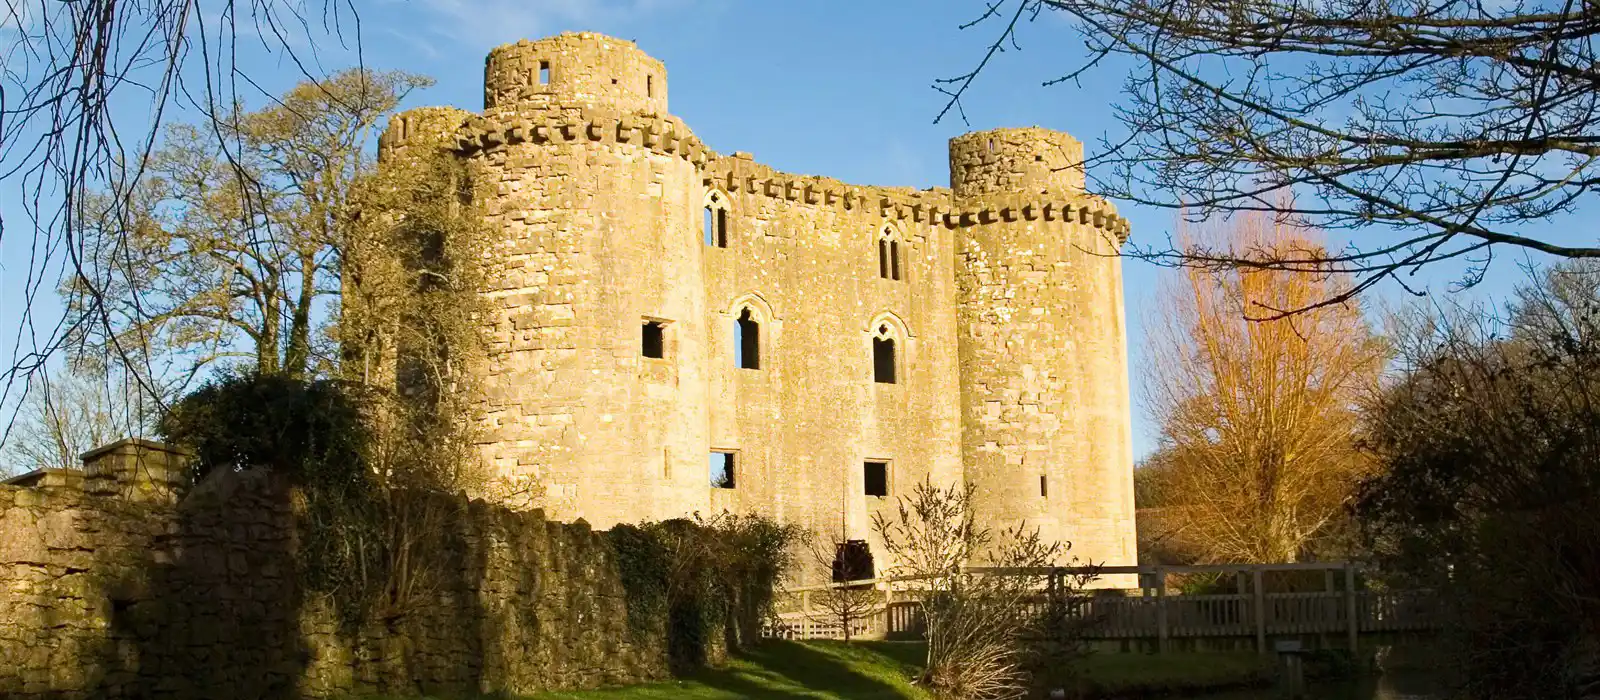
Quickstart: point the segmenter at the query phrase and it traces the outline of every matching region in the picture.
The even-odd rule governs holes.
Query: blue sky
[[[762,162],[789,172],[826,175],[861,184],[924,186],[948,184],[946,140],[967,130],[1036,125],[1070,132],[1092,148],[1103,135],[1119,133],[1111,106],[1119,99],[1121,72],[1102,69],[1074,85],[1040,87],[1074,62],[1082,48],[1063,22],[1046,14],[1022,36],[1022,52],[1008,51],[989,67],[964,102],[969,125],[953,114],[934,125],[945,98],[930,87],[934,80],[970,71],[995,33],[992,23],[963,31],[957,28],[983,11],[981,0],[759,2],[730,0],[356,0],[361,13],[364,61],[372,67],[402,69],[435,77],[437,86],[414,95],[407,106],[444,105],[481,109],[483,57],[495,45],[567,31],[597,31],[633,41],[668,66],[671,112],[684,119],[702,140],[719,152],[749,151]],[[1160,270],[1131,258],[1124,263],[1132,367],[1137,375],[1143,346],[1142,321]],[[264,90],[281,91],[302,77],[287,55],[246,53],[246,67]],[[26,266],[26,238],[13,228],[0,243],[0,288],[10,300]],[[1159,243],[1174,228],[1171,211],[1119,204],[1132,223],[1135,239]],[[1519,255],[1498,258],[1486,282],[1470,294],[1499,295],[1520,278]],[[358,56],[329,39],[318,39],[315,52],[300,48],[301,59],[314,56],[328,72],[353,64]],[[1135,454],[1142,455],[1154,445],[1155,432],[1140,406],[1135,376]],[[1437,268],[1412,281],[1421,288],[1444,294],[1460,269]],[[0,191],[10,229],[18,192]],[[1594,239],[1587,226],[1567,224],[1557,234]],[[17,308],[0,304],[0,323],[12,330]],[[1398,299],[1398,286],[1380,288],[1378,298]],[[263,103],[259,95],[243,95],[253,107]],[[127,108],[137,119],[136,99]]]

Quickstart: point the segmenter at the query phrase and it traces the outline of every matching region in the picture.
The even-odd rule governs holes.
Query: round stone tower
[[[705,500],[707,425],[703,403],[705,363],[678,359],[704,357],[706,306],[698,234],[704,188],[699,170],[705,152],[682,122],[667,116],[666,68],[629,42],[593,33],[578,33],[496,47],[486,60],[485,113],[472,121],[463,140],[490,244],[485,259],[492,268],[485,292],[490,304],[485,448],[496,473],[520,479],[557,520],[581,516],[602,528],[620,521],[681,515],[694,494]],[[642,350],[642,336],[659,331],[660,349]]]
[[[1083,146],[1069,135],[1037,127],[968,133],[950,142],[951,184],[961,224],[956,233],[957,339],[962,381],[963,459],[968,481],[976,484],[981,518],[994,529],[1023,523],[1040,528],[1045,538],[1072,543],[1070,555],[1106,564],[1133,564],[1136,558],[1132,493],[1131,430],[1120,258],[1116,254],[1125,235],[1108,202],[1084,193]]]
[[[499,108],[600,107],[664,115],[668,112],[665,64],[640,50],[631,42],[593,33],[567,33],[537,41],[524,40],[493,49],[485,61],[485,111]]]

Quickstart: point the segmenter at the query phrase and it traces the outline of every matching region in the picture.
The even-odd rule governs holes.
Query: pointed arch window
[[[897,383],[895,338],[892,328],[887,324],[880,324],[872,341],[873,367],[874,380],[876,383],[893,384]]]
[[[736,321],[735,326],[735,363],[738,368],[755,370],[760,368],[760,324],[749,307],[745,307]]]
[[[881,279],[901,280],[900,247],[899,236],[893,227],[886,225],[881,231],[878,239],[879,271]]]
[[[706,246],[722,248],[728,247],[728,204],[726,196],[720,192],[713,190],[706,195],[703,211],[703,241]]]

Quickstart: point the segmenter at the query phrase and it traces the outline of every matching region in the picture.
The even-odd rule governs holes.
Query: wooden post
[[[1345,578],[1345,590],[1348,643],[1348,649],[1353,659],[1356,655],[1358,650],[1359,621],[1357,616],[1358,608],[1356,593],[1355,563],[1346,561],[1344,570]]]
[[[1156,580],[1157,616],[1158,636],[1158,651],[1163,654],[1169,653],[1169,638],[1170,634],[1169,627],[1167,601],[1165,593],[1165,572],[1162,567],[1158,566],[1153,569]]]
[[[1268,654],[1266,638],[1267,627],[1266,612],[1266,600],[1263,585],[1263,574],[1261,568],[1254,568],[1252,572],[1252,578],[1256,632],[1256,641],[1258,653],[1264,656]]]
[[[801,591],[802,616],[801,631],[801,639],[811,639],[812,614],[811,616],[810,591]]]
[[[890,633],[892,621],[891,614],[891,609],[894,602],[892,583],[885,583],[884,594],[884,602],[882,618],[882,632],[886,638]]]

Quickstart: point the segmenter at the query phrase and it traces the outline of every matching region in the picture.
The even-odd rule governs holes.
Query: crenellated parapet
[[[947,188],[922,189],[852,185],[833,178],[787,173],[756,162],[745,154],[722,156],[704,144],[682,121],[674,117],[623,112],[615,109],[589,107],[554,110],[524,110],[469,117],[454,133],[454,148],[464,156],[519,144],[627,144],[689,161],[701,170],[703,186],[722,189],[731,195],[741,193],[821,207],[838,207],[846,211],[869,211],[890,219],[955,228],[1001,221],[1029,220],[1064,221],[1071,219],[1112,235],[1119,245],[1126,241],[1131,227],[1108,200],[1069,188],[999,191],[963,199]]]
[[[461,155],[471,155],[517,144],[629,144],[667,155],[673,155],[702,166],[718,157],[716,153],[704,145],[681,120],[598,107],[553,110],[522,110],[471,117],[455,134],[455,148]]]
[[[451,148],[455,146],[457,132],[473,115],[467,111],[451,107],[420,107],[395,114],[390,119],[386,129],[379,135],[378,152],[380,161],[384,161],[411,147],[425,145],[430,148]]]

